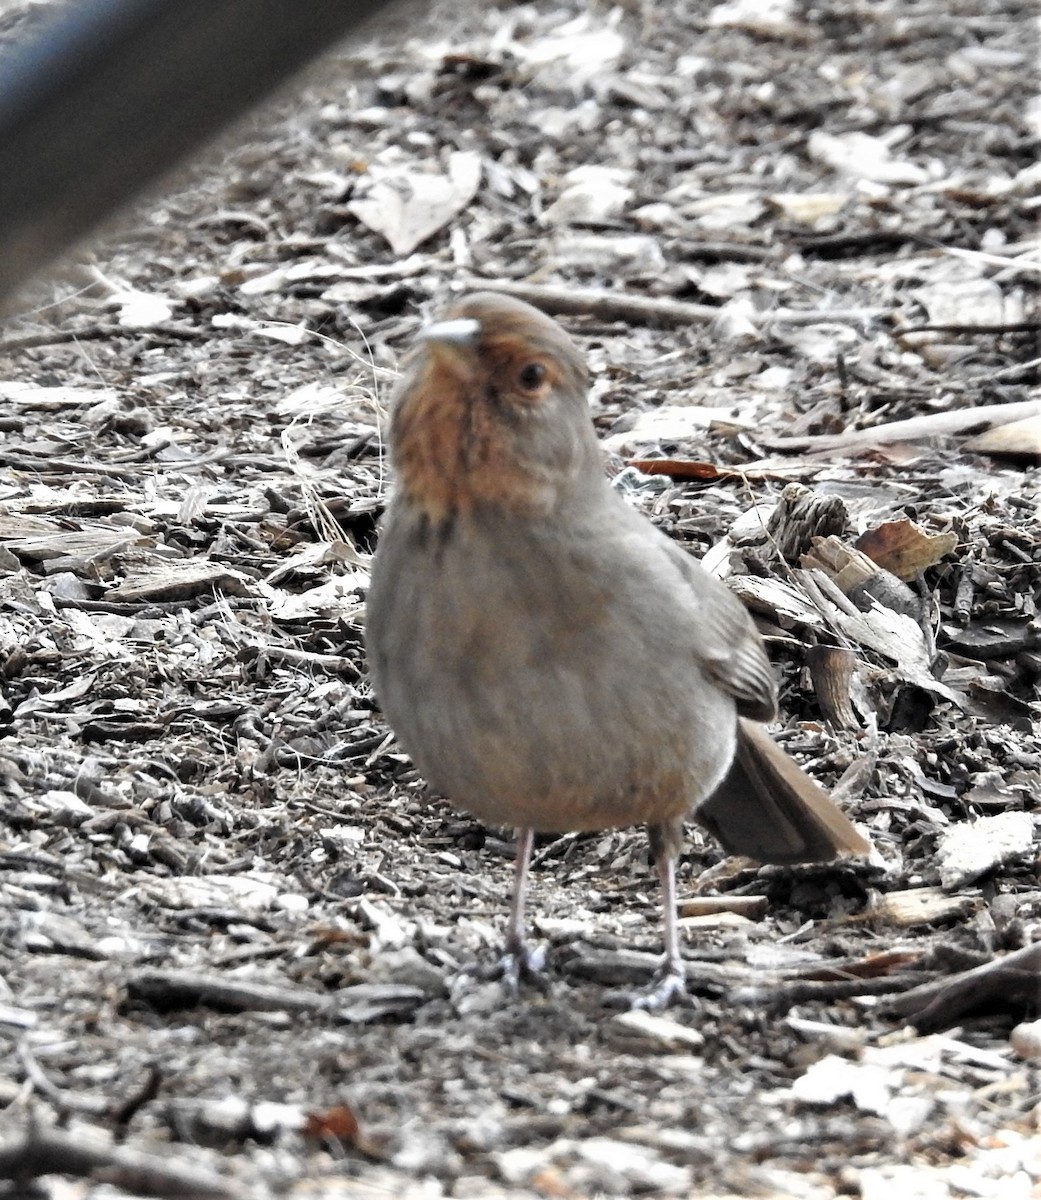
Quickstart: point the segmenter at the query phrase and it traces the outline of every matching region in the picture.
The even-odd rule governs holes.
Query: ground
[[[1039,993],[1037,839],[1041,494],[1038,484],[1038,119],[1035,6],[1013,0],[626,4],[566,3],[460,11],[449,5],[348,46],[66,268],[17,300],[0,337],[0,893],[4,910],[0,1172],[10,1197],[93,1200],[125,1194],[266,1197],[1041,1196],[1035,1030]],[[659,947],[657,890],[640,829],[539,839],[532,928],[550,952],[544,985],[507,997],[493,978],[511,886],[512,831],[484,828],[427,791],[385,727],[367,681],[361,638],[368,563],[393,474],[378,433],[400,360],[421,322],[466,288],[522,286],[564,322],[591,362],[591,410],[619,483],[652,520],[724,575],[754,611],[783,682],[780,739],[875,842],[877,861],[785,870],[728,859],[693,823],[680,871],[691,997],[655,1022],[616,1007],[651,974]],[[30,33],[39,6],[8,6],[4,37]]]

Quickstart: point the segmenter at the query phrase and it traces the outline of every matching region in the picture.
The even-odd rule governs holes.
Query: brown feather
[[[743,718],[739,720],[737,750],[730,771],[715,793],[695,810],[694,817],[711,832],[729,853],[745,855],[764,863],[779,864],[829,861],[842,856],[867,856],[872,848],[824,791],[774,741],[761,725]]]

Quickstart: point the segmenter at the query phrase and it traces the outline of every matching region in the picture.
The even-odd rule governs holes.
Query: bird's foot
[[[661,964],[649,989],[632,997],[630,1005],[630,1009],[658,1012],[686,996],[686,973],[683,961],[666,958]]]
[[[508,944],[505,952],[500,960],[497,973],[501,979],[505,991],[513,997],[519,993],[521,982],[543,984],[544,978],[541,974],[546,962],[545,948],[541,946],[531,947],[525,941],[512,945]]]

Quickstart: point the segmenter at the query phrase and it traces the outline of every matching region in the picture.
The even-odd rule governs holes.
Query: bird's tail
[[[829,861],[842,856],[870,856],[872,845],[859,833],[829,797],[773,740],[760,723],[740,718],[737,749],[731,769],[719,788],[693,814],[718,840],[729,853],[751,857],[763,863],[780,864]]]

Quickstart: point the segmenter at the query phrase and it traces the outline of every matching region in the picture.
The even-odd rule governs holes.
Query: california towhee
[[[524,941],[524,898],[534,831],[595,830],[646,823],[663,890],[665,957],[656,987],[638,1003],[657,1008],[683,990],[685,975],[676,926],[674,866],[688,814],[703,822],[728,851],[775,863],[827,860],[871,849],[842,813],[757,724],[776,718],[776,684],[759,634],[738,598],[609,487],[586,399],[587,373],[578,350],[560,325],[528,304],[499,294],[477,293],[421,333],[394,401],[390,437],[398,481],[377,546],[367,606],[367,651],[377,697],[401,744],[433,787],[484,822],[519,828],[515,886],[506,942],[505,973],[514,982],[533,961]]]

